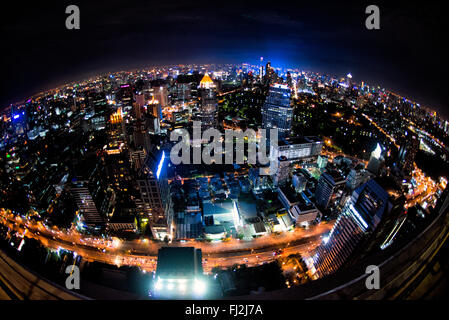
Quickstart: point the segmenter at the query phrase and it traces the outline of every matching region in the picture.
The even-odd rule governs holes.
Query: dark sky
[[[35,1],[31,4],[15,1],[12,6],[1,10],[1,31],[2,43],[0,108],[41,90],[103,71],[113,71],[156,64],[201,62],[222,63],[257,62],[260,56],[272,61],[272,66],[298,66],[307,70],[343,75],[351,72],[355,80],[382,86],[449,115],[448,96],[448,50],[445,45],[447,34],[445,11],[437,2],[428,1],[415,4],[409,2],[359,1],[353,3],[346,1],[262,1],[172,1],[168,0],[150,1],[118,0],[99,1],[60,0],[56,1]],[[65,26],[65,7],[70,4],[79,5],[81,13],[81,30],[67,30]],[[381,30],[367,30],[365,26],[365,7],[370,4],[379,5],[381,13]]]

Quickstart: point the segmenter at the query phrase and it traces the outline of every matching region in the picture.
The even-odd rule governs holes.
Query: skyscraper
[[[394,203],[396,198],[396,193],[385,186],[386,178],[376,178],[369,181],[356,189],[353,193],[350,200],[346,204],[328,236],[324,240],[318,249],[314,257],[314,265],[316,270],[316,274],[320,277],[328,275],[338,270],[350,257],[361,243],[363,239],[374,231],[384,217],[390,213],[395,207]]]
[[[335,170],[332,170],[325,172],[321,175],[317,185],[315,194],[317,207],[318,206],[326,210],[342,193],[345,185],[345,180],[339,172]]]
[[[166,151],[162,151],[157,158],[152,154],[148,154],[147,158],[140,172],[138,182],[142,200],[150,209],[150,225],[153,236],[162,239],[166,236],[171,237],[172,231],[173,208],[168,181],[166,175],[166,170],[163,165],[168,161]]]
[[[291,162],[284,156],[282,156],[277,159],[276,172],[274,178],[276,185],[282,185],[286,183],[289,180],[291,171]]]
[[[382,150],[379,144],[380,143],[378,143],[375,150],[371,153],[371,156],[369,162],[367,166],[367,170],[375,175],[378,175],[382,167],[384,162],[384,158],[381,155]]]
[[[218,102],[216,94],[216,87],[213,81],[206,72],[200,83],[199,87],[201,95],[201,114],[200,116],[203,129],[204,128],[213,127],[217,127],[217,120],[216,116],[218,107]]]
[[[169,103],[168,98],[168,91],[166,86],[161,86],[153,88],[153,94],[154,98],[158,101],[162,108],[166,107]]]
[[[414,160],[417,152],[419,148],[420,142],[416,135],[412,135],[405,143],[401,145],[399,152],[397,163],[399,168],[405,176],[411,176],[412,172],[414,168]]]
[[[262,109],[262,128],[269,130],[269,129],[276,128],[278,129],[278,138],[287,137],[291,129],[291,126],[293,114],[293,109],[290,98],[291,96],[291,91],[288,86],[280,84],[276,84],[271,86]]]
[[[276,72],[275,73],[274,68],[271,67],[271,63],[269,60],[266,65],[264,79],[264,85],[268,87],[269,86],[272,84],[274,84],[278,79]]]

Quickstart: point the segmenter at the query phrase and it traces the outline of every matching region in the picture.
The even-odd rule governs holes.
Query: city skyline
[[[176,0],[162,2],[122,1],[68,3],[15,5],[1,20],[0,28],[9,48],[3,50],[0,109],[0,300],[179,300],[291,300],[428,300],[448,296],[449,188],[449,109],[447,103],[447,52],[442,45],[444,14],[434,3],[419,6],[403,3],[356,4],[229,2],[214,5],[203,0],[190,4]],[[242,314],[231,305],[226,309],[189,305],[184,314]]]
[[[151,65],[185,63],[234,63],[243,62],[256,63],[261,55],[271,60],[274,67],[299,67],[306,70],[343,76],[351,72],[358,81],[381,86],[417,101],[422,105],[435,109],[447,118],[447,65],[443,62],[447,52],[439,40],[444,33],[442,13],[431,5],[421,15],[420,6],[379,3],[382,10],[382,26],[380,30],[371,31],[364,28],[365,15],[363,5],[331,4],[318,8],[311,4],[296,7],[292,4],[261,6],[255,2],[240,4],[236,10],[231,3],[218,9],[204,3],[183,5],[174,1],[167,4],[144,4],[140,1],[122,11],[119,0],[104,8],[99,4],[79,2],[82,25],[81,30],[67,30],[64,25],[66,5],[62,2],[57,5],[46,4],[38,9],[31,5],[21,9],[22,17],[13,21],[6,15],[2,21],[1,27],[11,48],[4,53],[1,104],[2,108],[39,91],[99,73],[137,68]],[[18,63],[13,64],[7,63],[13,59]],[[53,64],[55,69],[45,67]],[[181,55],[177,47],[183,48]],[[22,81],[25,74],[28,81]]]

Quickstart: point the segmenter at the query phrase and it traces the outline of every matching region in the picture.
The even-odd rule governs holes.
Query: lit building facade
[[[156,160],[152,154],[148,155],[142,168],[139,175],[138,184],[142,201],[146,204],[149,209],[148,215],[150,220],[150,226],[154,237],[162,239],[166,237],[171,238],[172,236],[173,206],[170,193],[170,190],[167,178],[165,165],[168,160],[166,152],[162,151]]]
[[[316,196],[316,203],[320,208],[327,209],[331,205],[335,204],[335,201],[342,195],[345,185],[346,181],[337,170],[332,170],[323,173],[320,177],[316,189],[315,198]]]
[[[217,117],[218,103],[217,96],[216,87],[213,81],[206,72],[200,83],[199,88],[201,95],[201,112],[200,116],[202,127],[205,128],[213,127],[216,128],[217,124]]]
[[[389,213],[393,209],[392,199],[387,191],[374,179],[372,179],[355,190],[350,199],[345,206],[328,236],[324,238],[323,242],[318,249],[314,257],[314,265],[317,277],[322,277],[333,273],[339,269],[348,259],[365,236],[374,231],[380,222],[384,215]]]
[[[399,168],[406,177],[411,175],[414,168],[414,160],[419,148],[420,142],[416,135],[412,135],[400,148],[398,157],[397,164]]]
[[[288,86],[281,84],[273,84],[270,88],[262,109],[262,128],[269,130],[270,129],[278,129],[278,138],[287,137],[291,129],[293,113],[293,108],[291,104],[291,90]]]

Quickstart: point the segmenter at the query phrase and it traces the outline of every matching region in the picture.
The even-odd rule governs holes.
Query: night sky
[[[257,63],[261,55],[275,67],[295,67],[340,76],[351,72],[354,80],[382,86],[441,112],[449,118],[448,91],[448,50],[445,45],[447,34],[446,13],[440,5],[427,0],[420,5],[407,2],[358,1],[351,4],[347,1],[278,1],[263,2],[259,1],[133,1],[96,1],[35,1],[29,5],[17,0],[12,6],[1,10],[1,29],[2,43],[0,108],[41,90],[106,71],[116,71],[151,65],[187,63]],[[67,30],[65,26],[65,7],[70,4],[79,5],[81,13],[81,30]],[[367,30],[365,26],[365,7],[370,4],[379,5],[381,13],[381,30]]]

